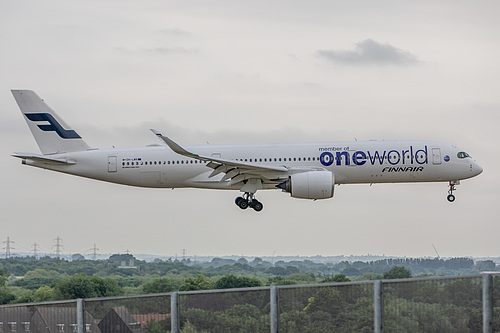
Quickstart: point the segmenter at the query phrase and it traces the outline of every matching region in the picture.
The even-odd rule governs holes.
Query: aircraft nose
[[[472,166],[472,170],[474,174],[474,176],[476,176],[482,173],[483,172],[483,168],[475,161],[474,161]]]

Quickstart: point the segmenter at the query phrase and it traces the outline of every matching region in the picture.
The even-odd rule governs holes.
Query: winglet
[[[189,157],[193,157],[200,158],[200,156],[196,154],[190,152],[186,150],[179,145],[178,144],[167,137],[162,135],[160,132],[154,129],[151,129],[152,132],[175,152],[181,155]]]

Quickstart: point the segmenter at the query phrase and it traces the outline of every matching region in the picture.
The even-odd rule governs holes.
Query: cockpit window
[[[458,152],[457,157],[463,159],[463,158],[470,157],[470,155],[465,152]]]

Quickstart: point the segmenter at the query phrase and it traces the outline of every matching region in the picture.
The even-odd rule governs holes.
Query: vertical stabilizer
[[[45,155],[86,150],[90,148],[85,141],[60,118],[36,93],[30,90],[12,90],[15,99],[24,116],[31,131],[43,155]]]

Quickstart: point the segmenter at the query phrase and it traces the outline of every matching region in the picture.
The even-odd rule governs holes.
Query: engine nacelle
[[[312,199],[325,199],[333,197],[335,181],[333,172],[328,171],[311,171],[293,174],[292,174],[287,181],[277,186],[287,192],[291,193],[291,196],[295,198]]]

